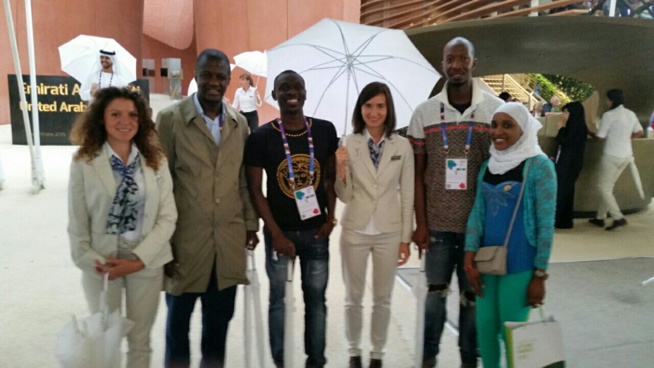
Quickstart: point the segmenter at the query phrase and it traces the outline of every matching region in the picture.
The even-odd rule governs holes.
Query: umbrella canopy
[[[403,31],[363,25],[329,19],[324,19],[303,32],[281,44],[267,51],[269,79],[275,78],[281,71],[294,70],[304,78],[307,92],[307,96],[304,108],[304,114],[332,121],[340,134],[346,134],[351,131],[351,122],[352,111],[360,91],[367,84],[374,81],[382,82],[388,85],[393,95],[397,117],[397,128],[407,126],[415,107],[428,98],[430,93],[440,76],[416,48]],[[277,103],[272,98],[273,83],[267,83],[265,94],[267,102],[278,108]]]
[[[268,76],[267,75],[267,59],[266,52],[256,51],[247,51],[234,56],[235,65],[247,71],[253,75],[264,77]]]
[[[80,35],[59,47],[59,52],[62,70],[73,77],[80,82],[84,83],[91,73],[96,73],[101,69],[100,60],[100,50],[115,52],[113,56],[114,65],[113,66],[115,74],[120,75],[125,82],[130,82],[136,80],[136,59],[129,52],[113,39],[101,37],[84,35]]]
[[[425,315],[426,299],[428,290],[425,269],[426,258],[424,253],[421,249],[420,253],[421,263],[417,281],[415,285],[412,289],[412,291],[416,297],[416,313],[415,344],[415,349],[414,366],[417,368],[422,368],[424,339],[424,327]]]
[[[265,344],[264,339],[265,333],[263,325],[260,292],[260,285],[258,276],[255,265],[253,250],[247,249],[247,265],[246,275],[250,283],[244,287],[244,301],[245,307],[244,330],[244,350],[245,354],[246,368],[265,367]],[[253,356],[256,356],[256,360]]]
[[[293,353],[295,348],[294,343],[294,325],[293,321],[295,312],[295,300],[293,288],[294,266],[294,259],[289,257],[288,259],[287,272],[287,277],[285,285],[285,289],[284,302],[285,306],[284,325],[284,368],[294,368],[293,361]]]
[[[108,274],[105,274],[104,289],[101,293],[100,298],[101,311],[90,316],[80,321],[74,316],[60,331],[57,336],[57,356],[63,367],[68,368],[86,368],[90,367],[101,368],[121,368],[121,348],[122,339],[130,331],[134,324],[133,322],[121,317],[119,309],[109,314],[106,299],[108,284]]]

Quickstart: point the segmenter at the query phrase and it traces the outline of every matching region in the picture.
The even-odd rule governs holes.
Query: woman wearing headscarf
[[[127,336],[129,349],[127,363],[127,368],[146,368],[150,366],[150,332],[156,316],[164,278],[163,266],[173,258],[169,241],[175,229],[177,213],[172,190],[172,178],[145,101],[137,92],[111,87],[99,90],[88,110],[76,121],[71,133],[71,140],[80,146],[73,156],[70,172],[68,200],[68,232],[73,261],[82,272],[82,285],[91,314],[100,312],[100,294],[103,290],[104,278],[108,278],[106,300],[110,312],[121,308],[124,293],[126,317],[135,323]]]
[[[539,306],[543,303],[548,264],[553,239],[557,184],[554,166],[538,145],[537,132],[542,126],[521,103],[507,103],[496,109],[491,123],[490,136],[492,142],[490,159],[483,164],[479,173],[476,197],[467,225],[464,266],[469,282],[477,294],[476,309],[479,347],[484,367],[489,368],[499,367],[501,350],[500,345],[502,338],[506,343],[503,326],[505,321],[527,321],[531,307]],[[474,257],[481,247],[504,244],[508,233],[507,274],[500,276],[479,273]],[[511,224],[517,203],[518,206],[510,233]],[[523,186],[522,200],[518,200]]]
[[[558,146],[558,152],[555,165],[558,183],[557,194],[556,218],[555,225],[556,228],[573,228],[573,222],[575,183],[583,167],[583,161],[588,132],[585,120],[585,113],[583,105],[579,102],[575,101],[567,104],[563,107],[561,116],[557,123],[559,129],[556,139]]]

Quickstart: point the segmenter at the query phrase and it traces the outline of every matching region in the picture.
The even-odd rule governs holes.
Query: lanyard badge
[[[288,179],[298,210],[301,219],[304,220],[320,215],[321,211],[313,185],[315,174],[315,162],[314,164],[315,150],[309,122],[305,119],[309,148],[309,184],[304,188],[296,190],[296,183],[293,168],[291,152],[283,122],[279,119],[277,119],[281,134],[288,167]]]
[[[443,141],[443,146],[445,157],[445,190],[465,190],[468,188],[467,181],[467,177],[468,161],[467,156],[470,150],[472,141],[472,132],[474,124],[474,111],[471,115],[468,125],[465,149],[465,158],[449,158],[449,145],[447,133],[447,125],[445,121],[445,111],[444,104],[441,103],[440,113],[441,121],[441,130]]]

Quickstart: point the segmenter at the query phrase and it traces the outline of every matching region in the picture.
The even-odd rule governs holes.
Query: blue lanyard
[[[293,169],[291,153],[290,148],[282,121],[278,118],[276,120],[279,126],[282,139],[288,167],[288,176],[289,184],[294,191],[295,189],[295,178]],[[309,166],[309,186],[313,184],[315,167],[314,166],[314,145],[311,131],[309,123],[305,117],[305,124],[307,132],[308,141],[309,145],[310,161]]]
[[[440,112],[441,118],[441,130],[443,139],[443,143],[444,151],[446,155],[449,153],[449,146],[446,129],[445,114],[445,105],[441,102]],[[469,153],[471,147],[472,137],[472,133],[474,122],[474,110],[471,114],[470,120],[468,124],[468,129],[465,147],[465,156]]]

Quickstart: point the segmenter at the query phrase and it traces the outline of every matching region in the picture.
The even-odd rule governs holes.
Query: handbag
[[[516,203],[504,243],[503,245],[493,246],[484,246],[479,248],[475,255],[474,261],[479,272],[483,274],[496,275],[505,275],[507,272],[507,255],[508,243],[521,201],[523,196],[526,183],[527,173],[528,173],[531,160],[527,160],[523,177],[524,177],[518,199]]]
[[[509,368],[565,368],[565,358],[561,325],[551,316],[545,320],[542,309],[540,308],[541,320],[532,322],[505,322],[506,341],[507,345],[508,365]]]

